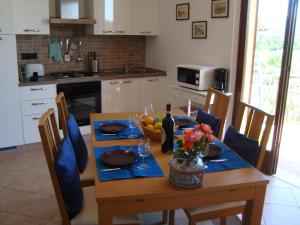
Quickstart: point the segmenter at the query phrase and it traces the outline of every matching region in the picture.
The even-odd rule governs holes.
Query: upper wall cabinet
[[[87,0],[88,4],[88,13],[94,19],[98,22],[94,25],[88,27],[88,32],[92,34],[101,35],[157,35],[158,0]]]
[[[132,12],[132,0],[94,0],[92,9],[93,9],[94,18],[98,22],[94,26],[94,34],[122,35],[131,34],[132,30],[131,22]]]
[[[15,33],[18,34],[50,34],[49,15],[49,0],[13,0],[14,2]]]
[[[14,34],[14,25],[13,8],[13,2],[10,0],[0,0],[0,34]]]
[[[156,35],[157,33],[157,29],[158,9],[158,1],[156,0],[133,0],[133,16],[132,20],[133,26],[133,34],[136,35]]]

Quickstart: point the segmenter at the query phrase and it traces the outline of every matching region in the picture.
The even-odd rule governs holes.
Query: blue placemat
[[[132,130],[129,126],[129,121],[127,120],[107,120],[103,121],[97,120],[99,121],[94,121],[94,129],[95,137],[97,141],[112,140],[127,139],[131,137],[128,137],[132,134]],[[111,123],[121,123],[127,126],[128,127],[121,132],[116,135],[112,135],[104,134],[100,131],[99,126],[101,124],[108,124]],[[144,136],[140,129],[138,127],[133,129],[133,133],[136,137],[137,138],[143,137]]]
[[[152,154],[145,158],[145,163],[147,163],[150,167],[146,169],[139,169],[138,167],[142,160],[141,158],[138,158],[138,160],[129,166],[125,167],[120,170],[110,171],[99,171],[105,169],[109,168],[111,167],[107,166],[100,161],[100,159],[103,153],[113,150],[127,150],[129,147],[134,153],[138,154],[138,148],[135,144],[135,146],[121,146],[103,147],[99,147],[94,149],[94,154],[96,161],[96,166],[98,177],[100,181],[106,181],[120,179],[128,179],[136,177],[160,177],[164,176],[164,175],[160,167],[156,161]]]
[[[177,130],[176,131],[174,134],[175,135],[183,135],[184,133],[184,128],[194,128],[197,123],[198,122],[194,121],[188,117],[186,116],[173,116],[174,120],[176,118],[184,119],[188,119],[191,123],[188,125],[182,128],[180,128]]]
[[[222,162],[205,162],[207,166],[207,167],[205,170],[206,173],[213,172],[223,171],[228,170],[243,168],[248,168],[252,166],[233,151],[227,146],[223,143],[217,140],[216,140],[212,143],[214,144],[221,147],[223,151],[222,155],[217,159],[227,159],[226,161]]]

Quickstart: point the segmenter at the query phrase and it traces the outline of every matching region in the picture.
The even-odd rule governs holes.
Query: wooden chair
[[[56,97],[56,102],[58,110],[59,118],[60,123],[65,137],[68,137],[69,135],[67,124],[67,119],[69,115],[68,111],[65,97],[63,92],[60,92]],[[89,159],[85,170],[80,176],[81,183],[83,187],[87,186],[91,186],[94,185],[94,179],[93,170],[92,164],[90,159]]]
[[[204,109],[207,113],[208,112],[218,118],[221,122],[219,130],[217,136],[220,140],[222,137],[223,131],[228,110],[230,99],[232,94],[230,93],[224,93],[214,89],[210,88],[209,89],[207,95],[205,104]]]
[[[70,221],[65,202],[63,196],[58,177],[56,172],[55,161],[57,157],[58,153],[59,145],[61,144],[61,140],[56,122],[54,111],[53,109],[49,109],[46,113],[43,114],[39,122],[38,126],[43,146],[44,151],[50,174],[55,193],[59,208],[63,225],[75,225],[98,224],[98,211],[94,193],[95,192],[94,187],[87,187],[83,188],[84,200],[84,204],[83,208],[79,214],[75,218]],[[114,218],[115,224],[138,225],[140,224],[137,216],[131,216],[129,217],[118,217]]]
[[[274,116],[248,104],[241,102],[239,108],[237,116],[235,120],[235,129],[249,138],[255,140],[259,142],[259,150],[260,150],[257,162],[256,167],[259,171],[262,167],[262,165],[264,158],[267,144],[274,119]],[[215,205],[200,208],[188,209],[184,209],[185,212],[189,219],[189,225],[196,225],[197,222],[216,218],[220,218],[221,225],[226,225],[226,217],[228,216],[235,215],[240,213],[244,213],[245,209],[246,201],[242,201],[238,202],[233,202]],[[244,131],[241,131],[241,126],[244,118],[246,118],[246,125]]]

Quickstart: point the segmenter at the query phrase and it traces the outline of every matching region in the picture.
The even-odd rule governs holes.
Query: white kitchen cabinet
[[[89,11],[93,11],[87,14],[93,15],[97,22],[93,27],[93,33],[96,34],[119,35],[126,35],[132,33],[132,0],[93,0],[95,1],[90,1],[89,6]]]
[[[14,34],[14,25],[13,8],[13,1],[9,0],[0,0],[0,34]]]
[[[22,122],[21,119],[20,94],[19,96],[17,61],[16,39],[15,35],[0,35],[0,72],[1,81],[0,84],[0,110],[1,114],[0,119],[0,148],[4,148],[23,144]]]
[[[136,35],[157,35],[158,11],[158,1],[156,0],[133,0],[133,17],[132,21],[133,27],[133,34]]]
[[[171,87],[172,89],[173,101],[173,105],[176,107],[183,106],[181,105],[185,105],[187,106],[188,116],[189,114],[190,116],[192,103],[193,103],[199,106],[204,106],[206,101],[207,91],[203,91],[193,90],[188,88],[182,87],[176,85],[172,85]]]
[[[16,34],[50,34],[49,15],[49,0],[12,0],[14,3],[14,22],[15,30]]]
[[[137,112],[139,107],[139,79],[118,79],[116,80],[106,80],[101,83],[102,87],[101,88],[102,92],[101,96],[102,100],[102,113],[121,112]]]
[[[144,78],[140,78],[140,90],[139,107],[140,111],[144,111],[144,108],[145,104],[152,103],[154,111],[158,111],[166,109],[165,108],[165,77],[146,77]]]
[[[24,144],[32,143],[40,141],[40,137],[38,129],[38,123],[40,118],[42,114],[48,110],[49,108],[53,108],[55,112],[57,118],[58,118],[57,109],[55,101],[56,93],[56,84],[51,84],[49,85],[40,85],[28,86],[20,87],[21,103],[22,119],[24,138]]]

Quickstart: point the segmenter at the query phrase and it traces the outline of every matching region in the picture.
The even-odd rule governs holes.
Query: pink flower
[[[196,131],[192,133],[191,136],[191,141],[194,143],[199,141],[204,137],[204,133],[201,131]]]

